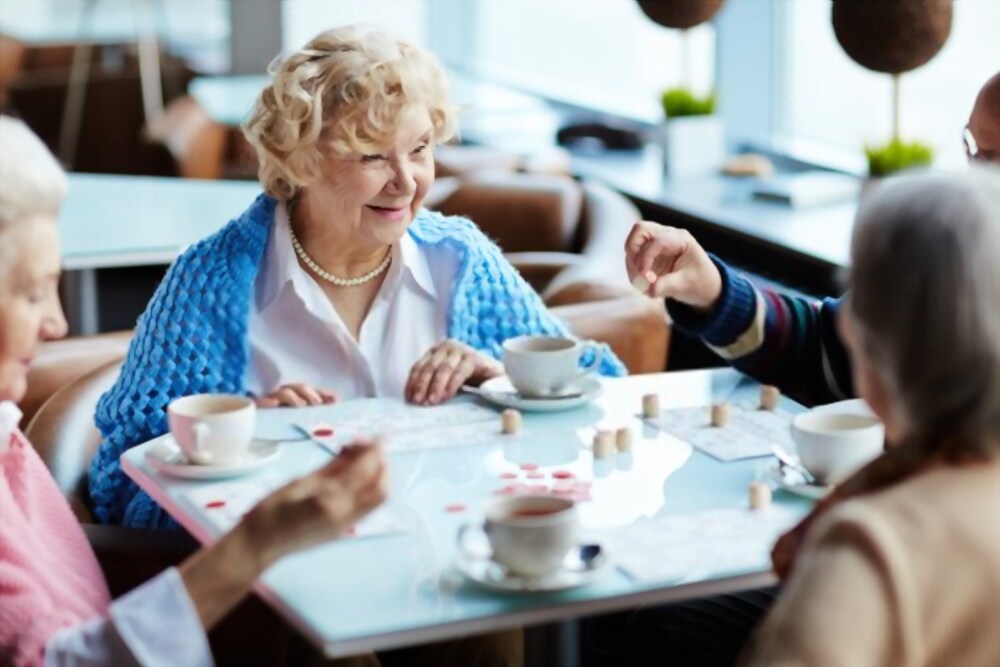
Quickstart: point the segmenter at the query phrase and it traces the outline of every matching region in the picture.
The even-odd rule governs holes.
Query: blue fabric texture
[[[167,432],[167,404],[177,397],[200,393],[246,393],[244,382],[248,361],[248,320],[254,284],[272,227],[277,202],[263,194],[244,213],[215,234],[193,245],[174,262],[139,321],[119,379],[99,401],[95,421],[104,438],[91,466],[89,484],[93,513],[100,522],[137,527],[177,528],[172,519],[122,472],[119,458],[127,449]],[[539,296],[504,258],[500,249],[469,220],[422,210],[407,231],[420,244],[433,246],[444,244],[454,247],[462,257],[450,306],[447,335],[499,360],[504,340],[521,335],[570,335],[565,326],[548,312]],[[615,376],[626,374],[624,366],[604,345],[600,373]]]

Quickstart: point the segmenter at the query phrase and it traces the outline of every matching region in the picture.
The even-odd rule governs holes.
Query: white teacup
[[[803,466],[822,484],[836,484],[882,453],[884,446],[884,427],[881,421],[873,415],[851,414],[817,411],[801,413],[792,419],[791,434]]]
[[[503,566],[513,575],[527,577],[542,577],[558,570],[568,553],[578,542],[578,513],[572,500],[551,496],[506,496],[494,498],[486,507],[486,519],[482,526],[474,524],[464,526],[459,533],[459,549],[468,554],[470,550],[466,545],[466,536],[471,531],[481,530],[489,541],[492,552],[491,558]]]
[[[601,361],[601,349],[592,342],[582,342],[566,338],[543,336],[524,336],[506,340],[503,344],[503,360],[506,372],[514,388],[524,396],[549,396],[561,394],[575,381],[597,368]],[[593,361],[585,367],[580,367],[580,360],[589,349],[594,351]]]
[[[168,421],[171,434],[188,459],[193,463],[201,465],[232,465],[244,459],[253,440],[255,429],[256,407],[252,399],[243,396],[216,394],[199,394],[173,400],[168,407]]]

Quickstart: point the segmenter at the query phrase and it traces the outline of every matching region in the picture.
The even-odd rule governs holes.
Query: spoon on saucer
[[[779,462],[779,467],[783,469],[789,469],[794,471],[800,475],[807,484],[812,485],[819,485],[814,476],[800,463],[790,454],[779,445],[772,445],[772,452]]]
[[[569,570],[577,572],[587,572],[597,569],[602,563],[605,556],[599,544],[582,544],[570,552],[564,560],[564,567]]]

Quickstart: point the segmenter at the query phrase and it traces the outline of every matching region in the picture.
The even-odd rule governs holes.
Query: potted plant
[[[718,170],[725,158],[726,150],[724,125],[720,117],[715,115],[716,99],[714,92],[700,98],[687,87],[682,86],[665,90],[661,97],[664,119],[661,134],[665,171],[672,176],[697,174]]]
[[[725,0],[636,0],[643,12],[653,21],[665,27],[681,30],[683,59],[681,65],[681,84],[662,92],[661,102],[664,113],[664,122],[660,129],[660,141],[663,151],[665,172],[673,176],[703,173],[718,170],[725,158],[725,128],[720,118],[715,114],[716,98],[714,91],[702,97],[695,93],[690,85],[689,29],[713,18]]]
[[[934,150],[918,141],[903,141],[900,130],[900,83],[902,74],[925,64],[939,52],[949,37],[953,11],[952,0],[883,0],[879,2],[859,2],[852,0],[833,0],[832,19],[835,34],[844,51],[857,63],[870,70],[887,73],[892,76],[892,136],[886,144],[865,146],[870,178],[880,178],[906,169],[931,165]]]

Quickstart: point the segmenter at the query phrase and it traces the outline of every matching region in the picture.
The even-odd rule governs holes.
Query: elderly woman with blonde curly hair
[[[183,254],[172,267],[140,321],[120,379],[98,404],[97,423],[106,438],[93,464],[90,489],[97,516],[104,522],[141,526],[165,525],[170,519],[122,475],[117,461],[123,451],[166,431],[165,407],[174,397],[201,392],[247,392],[258,397],[262,406],[305,406],[354,397],[396,396],[421,405],[434,405],[454,395],[464,383],[478,383],[501,373],[500,346],[507,337],[528,334],[569,335],[497,249],[469,220],[430,212],[421,206],[434,180],[433,147],[455,135],[455,119],[442,69],[430,53],[386,35],[350,27],[325,31],[272,69],[273,76],[243,128],[256,153],[264,192],[241,217]],[[607,374],[624,374],[621,363],[605,349],[600,371]]]

